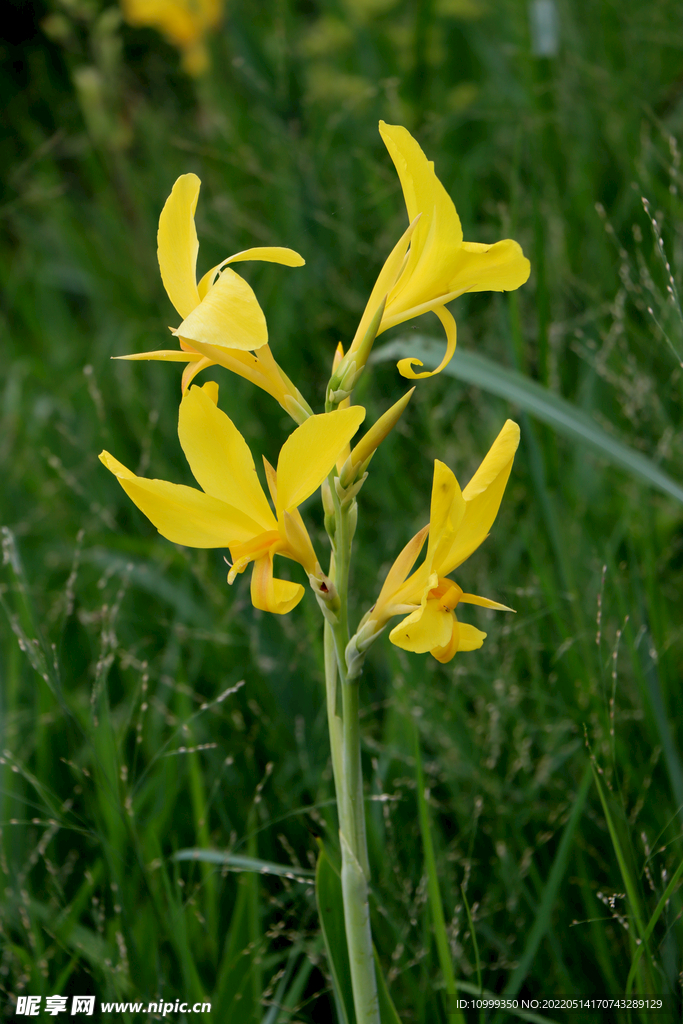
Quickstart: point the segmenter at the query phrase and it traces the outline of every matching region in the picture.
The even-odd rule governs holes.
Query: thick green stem
[[[340,607],[335,624],[326,621],[324,638],[327,705],[331,749],[339,818],[342,859],[342,890],[347,942],[350,964],[356,1024],[380,1024],[378,997],[370,923],[368,882],[370,873],[367,849],[360,743],[358,679],[348,681],[345,652],[349,640],[348,619],[348,579],[352,537],[349,522],[349,506],[343,508],[330,479],[335,512],[334,554],[330,567],[330,577],[334,582],[340,598]]]

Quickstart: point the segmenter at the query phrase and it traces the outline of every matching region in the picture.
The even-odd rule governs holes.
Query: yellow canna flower
[[[208,68],[209,61],[204,39],[207,31],[217,27],[221,19],[223,0],[120,0],[126,22],[134,26],[149,26],[157,29],[174,45],[181,51],[184,70],[194,76],[202,75]]]
[[[178,429],[180,442],[194,476],[202,490],[165,481],[139,478],[104,450],[99,459],[115,475],[130,498],[166,538],[175,543],[198,548],[229,547],[233,562],[228,578],[229,583],[252,562],[251,597],[255,608],[280,614],[287,613],[299,603],[305,590],[301,585],[273,577],[273,558],[276,553],[300,563],[311,577],[323,580],[323,574],[297,507],[321,485],[365,417],[365,410],[359,406],[310,417],[291,434],[281,449],[276,471],[266,463],[267,480],[275,508],[275,515],[260,484],[248,445],[228,416],[217,408],[218,386],[208,381],[203,388],[193,386],[181,400]]]
[[[430,652],[440,662],[449,662],[457,651],[468,651],[480,648],[487,634],[470,625],[458,621],[454,611],[459,603],[468,603],[499,610],[513,610],[492,600],[464,592],[448,575],[461,565],[485,540],[498,512],[519,441],[519,426],[511,420],[507,421],[469,484],[461,491],[455,476],[445,464],[435,459],[431,504],[430,524],[413,537],[398,557],[388,574],[375,606],[366,618],[365,635],[374,635],[394,615],[409,613],[390,633],[389,638],[397,647],[418,653]],[[406,579],[419,554],[428,533],[429,537],[425,561],[410,577]]]
[[[517,289],[529,278],[530,265],[517,242],[507,239],[491,245],[464,241],[460,220],[453,203],[435,173],[433,162],[428,160],[416,141],[405,128],[380,122],[380,133],[398,172],[406,204],[410,225],[387,259],[374,287],[349,351],[349,356],[361,346],[374,315],[386,296],[386,304],[377,334],[429,311],[436,313],[445,328],[448,347],[441,363],[434,371],[414,372],[412,365],[423,365],[419,359],[411,358],[400,360],[397,367],[403,376],[412,379],[430,376],[441,371],[453,356],[456,344],[456,323],[445,304],[468,291],[505,291]]]
[[[182,384],[184,392],[197,373],[211,365],[219,364],[250,380],[273,396],[299,423],[310,414],[310,409],[275,361],[268,346],[268,333],[265,317],[253,291],[247,282],[230,268],[229,264],[250,260],[280,263],[292,267],[304,265],[305,260],[297,253],[285,247],[259,247],[245,250],[227,258],[210,270],[197,283],[196,266],[199,246],[194,218],[201,182],[195,174],[188,172],[177,179],[160,215],[158,234],[158,257],[162,280],[170,300],[183,320],[179,327],[171,331],[179,340],[181,350],[160,350],[120,357],[126,359],[150,359],[188,362]]]

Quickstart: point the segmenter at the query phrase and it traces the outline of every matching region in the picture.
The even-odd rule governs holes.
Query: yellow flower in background
[[[280,263],[291,267],[302,266],[305,262],[299,254],[286,247],[258,247],[245,250],[227,258],[207,272],[198,283],[196,268],[199,246],[195,223],[195,212],[201,184],[197,175],[188,172],[177,179],[160,215],[158,233],[158,259],[163,283],[169,298],[182,319],[180,326],[171,332],[178,338],[181,350],[160,350],[119,357],[126,359],[183,361],[189,363],[183,375],[182,387],[184,392],[197,373],[211,365],[219,364],[248,379],[269,393],[300,422],[310,411],[298,392],[276,363],[268,346],[268,333],[265,317],[251,286],[228,265],[249,260]],[[303,415],[291,406],[303,403],[307,410]]]
[[[468,603],[499,610],[513,610],[492,600],[464,592],[448,575],[461,565],[485,540],[498,512],[519,441],[519,426],[508,419],[468,486],[462,492],[455,476],[445,464],[435,459],[431,504],[430,524],[414,536],[398,557],[388,574],[376,604],[367,618],[371,623],[365,633],[377,632],[394,615],[409,613],[390,633],[390,640],[402,649],[419,653],[429,652],[440,662],[449,662],[457,651],[468,651],[480,648],[487,634],[470,625],[458,621],[454,611],[459,603]],[[426,557],[422,565],[406,580],[428,534],[429,538]]]
[[[411,379],[430,376],[441,371],[453,356],[456,344],[456,323],[446,304],[466,292],[515,290],[527,281],[531,268],[518,243],[508,239],[491,244],[464,241],[461,224],[454,205],[435,173],[433,162],[428,160],[416,141],[405,128],[380,122],[380,133],[397,170],[405,199],[410,225],[387,259],[374,287],[348,354],[359,349],[373,318],[386,295],[386,304],[377,334],[431,310],[440,318],[446,332],[447,350],[440,365],[436,370],[417,373],[412,369],[413,364],[423,365],[418,358],[402,359],[398,364],[400,374]]]
[[[276,471],[266,463],[267,480],[275,508],[275,515],[260,484],[248,445],[227,415],[217,408],[218,385],[208,381],[203,388],[193,386],[181,400],[178,429],[180,441],[192,472],[202,490],[165,481],[139,478],[105,450],[100,455],[101,462],[115,475],[130,498],[168,540],[193,548],[229,548],[233,562],[228,579],[229,583],[252,562],[251,595],[254,607],[279,614],[287,613],[299,603],[305,591],[302,585],[273,577],[273,558],[276,553],[300,563],[310,576],[320,577],[321,569],[297,507],[321,485],[365,417],[365,409],[359,406],[310,417],[293,432],[281,448]]]
[[[183,67],[190,75],[199,76],[208,69],[209,59],[204,40],[208,31],[217,28],[222,14],[223,0],[120,0],[125,20],[133,26],[155,28],[181,51]]]

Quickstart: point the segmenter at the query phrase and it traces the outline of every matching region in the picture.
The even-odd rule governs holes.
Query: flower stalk
[[[348,678],[345,652],[349,639],[348,616],[348,583],[352,541],[355,530],[355,502],[340,502],[331,472],[329,494],[334,507],[334,516],[327,515],[333,549],[329,573],[338,595],[339,607],[336,623],[326,620],[324,629],[326,693],[331,752],[339,818],[342,861],[341,880],[347,943],[357,1024],[380,1024],[379,1008],[369,911],[369,883],[370,873],[366,834],[360,741],[359,704],[359,677]]]

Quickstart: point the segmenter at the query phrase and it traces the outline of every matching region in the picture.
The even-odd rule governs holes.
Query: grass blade
[[[499,365],[478,353],[467,352],[458,349],[452,360],[442,372],[507,400],[523,409],[572,441],[586,444],[600,455],[642,481],[683,503],[683,487],[668,476],[653,461],[607,433],[588,415],[560,396],[514,370]],[[428,337],[418,335],[408,338],[399,338],[375,351],[370,358],[373,363],[409,356],[415,356],[421,359],[426,368],[434,368],[441,361],[443,344]]]
[[[591,764],[588,764],[586,768],[568,820],[565,826],[547,881],[544,887],[535,920],[528,937],[522,957],[509,979],[504,991],[505,996],[512,997],[517,995],[527,975],[542,939],[549,927],[554,903],[567,866],[572,840],[586,800],[592,778]]]
[[[417,725],[413,721],[414,739],[414,753],[416,765],[418,809],[428,883],[429,900],[439,959],[446,986],[446,990],[449,1001],[456,1000],[457,990],[453,968],[450,947],[447,935],[430,826],[423,774]],[[459,1010],[454,1016],[457,1021],[464,1023],[463,1015]]]
[[[174,856],[175,861],[196,861],[229,867],[236,871],[251,872],[281,876],[291,880],[310,881],[315,875],[314,870],[289,865],[285,865],[252,857],[217,850],[189,848],[177,852]]]

